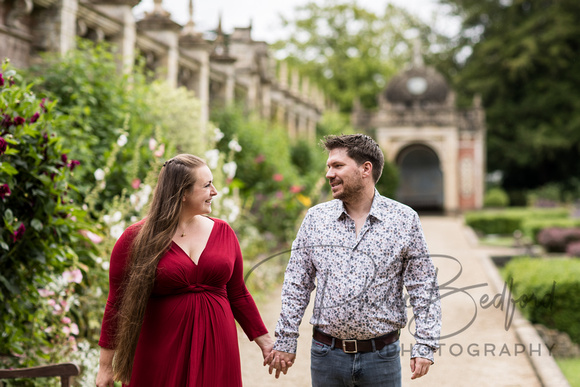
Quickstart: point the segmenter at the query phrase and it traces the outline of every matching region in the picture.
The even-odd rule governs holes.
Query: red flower
[[[68,168],[69,167],[72,172],[76,166],[79,165],[80,165],[80,161],[76,160],[70,160],[72,161],[68,164]]]
[[[276,181],[279,182],[283,180],[283,176],[284,175],[278,173],[274,174],[272,178]]]
[[[35,123],[39,118],[40,115],[37,111],[30,119],[30,123]]]
[[[21,223],[17,230],[13,233],[13,241],[15,242],[23,237],[24,234],[26,230],[26,228],[23,223]]]
[[[7,144],[6,140],[2,137],[0,137],[0,155],[4,154],[7,148]]]
[[[18,126],[23,124],[27,121],[22,117],[18,116],[15,118],[14,119],[14,125]]]
[[[1,125],[2,128],[9,128],[13,123],[11,118],[9,115],[5,114],[3,117],[3,119],[0,125]]]
[[[293,193],[297,193],[301,192],[303,188],[300,186],[298,186],[294,185],[290,187],[290,192]]]
[[[7,183],[2,185],[0,185],[0,199],[4,199],[6,197],[4,196],[9,196],[11,195],[11,191]]]
[[[41,101],[40,106],[42,110],[43,110],[46,114],[47,110],[45,106],[46,98],[43,98]]]

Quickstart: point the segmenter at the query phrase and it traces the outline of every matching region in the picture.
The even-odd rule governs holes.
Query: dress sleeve
[[[241,251],[238,240],[235,234],[228,225],[226,225],[231,231],[230,235],[231,241],[231,245],[234,251],[235,257],[233,272],[231,277],[227,284],[227,291],[228,297],[234,317],[250,340],[268,333],[268,331],[263,322],[256,305],[244,282],[243,273],[243,260]]]
[[[105,308],[102,325],[99,346],[109,349],[114,349],[114,341],[117,328],[117,317],[118,307],[121,300],[121,287],[125,279],[126,271],[129,261],[131,246],[137,231],[135,227],[131,226],[125,231],[117,241],[111,254],[109,273],[109,293]]]

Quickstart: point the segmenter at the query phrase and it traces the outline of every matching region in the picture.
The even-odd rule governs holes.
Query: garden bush
[[[522,231],[534,241],[535,243],[539,243],[538,238],[540,232],[545,229],[550,228],[569,228],[580,227],[580,219],[576,218],[560,218],[540,217],[535,218],[526,218],[522,225]]]
[[[557,258],[547,259],[523,257],[511,260],[502,271],[503,276],[508,284],[512,283],[512,299],[519,300],[518,305],[524,316],[534,323],[538,323],[568,333],[574,342],[580,343],[580,260],[573,258]]]
[[[29,366],[58,359],[62,351],[67,352],[76,346],[76,337],[80,332],[73,313],[77,307],[74,294],[89,271],[94,268],[97,251],[88,236],[94,231],[82,204],[73,200],[75,187],[70,183],[72,176],[82,168],[78,161],[70,157],[63,140],[54,130],[67,118],[55,113],[54,104],[40,99],[31,91],[31,87],[5,61],[0,74],[0,112],[2,119],[0,126],[0,210],[2,221],[0,236],[0,367]]]
[[[567,247],[570,242],[580,241],[580,228],[565,228],[549,227],[541,230],[538,234],[537,239],[540,245],[548,252],[557,252],[559,253],[567,251]]]
[[[484,207],[501,208],[509,206],[509,198],[506,192],[502,189],[498,187],[489,189],[485,194],[484,201]]]
[[[580,241],[576,241],[568,244],[566,248],[566,255],[573,257],[580,257]]]
[[[510,235],[517,230],[523,231],[527,236],[532,237],[532,224],[537,221],[546,222],[559,222],[568,221],[569,214],[569,210],[565,208],[507,208],[500,210],[483,210],[467,212],[464,217],[466,224],[478,232],[485,235],[494,234]]]

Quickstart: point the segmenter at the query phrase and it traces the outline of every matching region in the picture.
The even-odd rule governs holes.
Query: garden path
[[[486,257],[490,250],[478,246],[473,237],[464,226],[461,218],[430,216],[421,217],[428,245],[437,267],[442,297],[443,323],[441,349],[435,356],[435,364],[431,368],[428,375],[418,380],[410,381],[409,352],[414,341],[408,329],[404,329],[401,337],[403,376],[403,386],[489,386],[498,387],[519,386],[534,387],[542,385],[530,361],[531,357],[548,357],[547,349],[535,341],[521,343],[516,334],[517,318],[506,331],[506,311],[494,307],[482,308],[479,300],[485,295],[489,295],[489,300],[502,291],[489,275],[489,264]],[[296,364],[277,380],[267,372],[267,368],[262,366],[261,352],[254,342],[249,342],[240,329],[239,337],[244,383],[244,387],[310,387],[309,354],[311,327],[308,322],[312,313],[311,304],[302,323]],[[269,297],[257,301],[267,328],[273,333],[280,310],[280,289],[276,289]],[[452,291],[457,288],[464,291]]]

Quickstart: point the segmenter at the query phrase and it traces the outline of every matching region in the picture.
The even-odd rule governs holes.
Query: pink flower
[[[23,117],[17,116],[18,117],[14,118],[14,125],[18,126],[24,124],[26,121]]]
[[[4,154],[6,150],[8,145],[7,144],[6,140],[2,137],[0,137],[0,155]]]
[[[263,154],[259,154],[259,155],[255,157],[254,162],[258,164],[259,164],[265,161],[265,156]]]
[[[13,241],[16,242],[16,241],[21,239],[23,236],[26,230],[26,228],[23,223],[21,223],[17,230],[14,232],[13,237]]]
[[[49,306],[53,306],[53,308],[56,304],[56,301],[53,299],[49,299],[47,302],[47,303]]]
[[[165,145],[163,144],[161,144],[158,149],[154,152],[154,156],[159,158],[162,157],[165,151]]]
[[[0,199],[4,199],[6,196],[10,196],[11,195],[11,191],[7,183],[6,184],[0,185]]]
[[[45,112],[47,112],[47,108],[45,106],[46,98],[43,98],[41,101],[40,105],[41,109]],[[48,102],[50,102],[49,100]]]
[[[62,327],[62,331],[66,336],[70,335],[71,331],[70,327],[68,326],[64,326]]]
[[[71,330],[71,333],[74,335],[78,335],[79,333],[79,328],[77,324],[76,323],[72,323],[70,326]]]
[[[150,138],[149,141],[149,149],[152,151],[154,151],[157,146],[157,142],[154,138]]]
[[[140,179],[136,178],[132,181],[131,185],[133,189],[138,189],[140,187],[141,181]]]
[[[100,236],[90,231],[86,230],[81,230],[80,233],[85,236],[92,242],[96,244],[98,244],[102,242],[103,240],[104,239]]]
[[[75,269],[71,271],[67,271],[63,272],[62,276],[64,280],[68,283],[72,283],[73,282],[77,283],[81,283],[83,277],[82,273],[80,269]]]
[[[39,118],[40,114],[37,112],[29,119],[30,123],[35,123]]]
[[[63,317],[61,320],[62,323],[65,324],[69,324],[73,321],[68,317]]]
[[[3,87],[5,83],[5,81],[3,77],[3,75],[4,74],[0,73],[0,87]]]
[[[284,175],[278,173],[274,174],[272,178],[276,181],[279,182],[283,180],[283,176]]]
[[[301,192],[303,188],[300,186],[298,186],[294,185],[290,187],[290,192],[293,193],[297,193]]]
[[[42,289],[38,289],[38,291],[41,297],[48,297],[54,295],[54,291],[49,290],[40,288]]]
[[[283,199],[284,197],[284,195],[282,191],[277,191],[275,195],[277,199]]]

